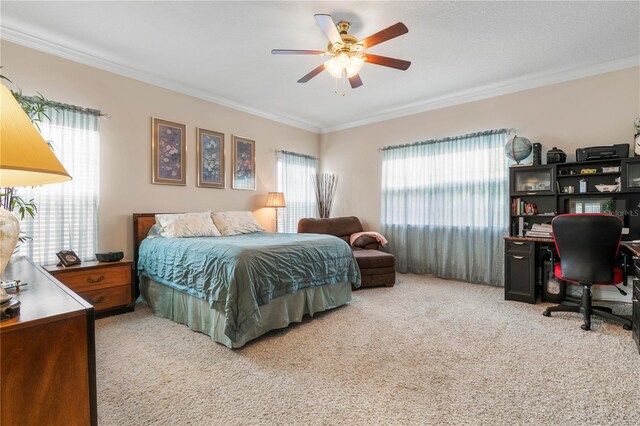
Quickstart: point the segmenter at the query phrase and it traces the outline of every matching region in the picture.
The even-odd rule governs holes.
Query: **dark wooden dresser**
[[[3,277],[4,281],[16,279],[29,284],[16,293],[13,289],[6,290],[21,302],[20,315],[0,323],[0,417],[2,424],[29,425],[97,425],[94,308],[88,303],[24,256],[11,259]]]

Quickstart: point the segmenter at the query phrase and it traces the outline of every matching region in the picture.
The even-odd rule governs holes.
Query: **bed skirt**
[[[145,277],[140,281],[141,300],[148,304],[156,316],[166,318],[185,325],[194,330],[207,334],[215,341],[221,343],[230,348],[237,348],[271,330],[287,327],[291,322],[301,322],[304,315],[310,315],[340,306],[349,302],[352,296],[351,283],[342,283],[312,287],[274,299],[268,304],[260,307],[255,325],[247,330],[245,334],[237,337],[236,341],[232,341],[224,334],[225,320],[223,313],[214,308],[210,307],[208,303],[194,296],[184,293]]]

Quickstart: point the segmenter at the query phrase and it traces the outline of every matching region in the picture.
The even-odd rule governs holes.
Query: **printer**
[[[598,146],[576,149],[576,161],[580,162],[583,161],[604,159],[627,158],[629,153],[629,144],[613,144],[615,145]]]

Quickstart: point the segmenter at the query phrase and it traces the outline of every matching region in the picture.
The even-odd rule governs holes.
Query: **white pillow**
[[[256,221],[251,212],[247,211],[227,211],[225,212],[216,212],[212,214],[213,221],[218,230],[219,229],[223,236],[229,236],[264,231],[264,230]]]
[[[174,214],[156,214],[156,221],[161,227],[160,236],[169,238],[192,237],[220,237],[220,233],[212,221],[211,216],[211,210],[206,212],[196,213]]]

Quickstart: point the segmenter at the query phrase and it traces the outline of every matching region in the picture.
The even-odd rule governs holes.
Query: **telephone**
[[[65,266],[69,266],[81,263],[81,259],[71,250],[62,250],[55,254],[60,260],[58,266],[64,265]]]

